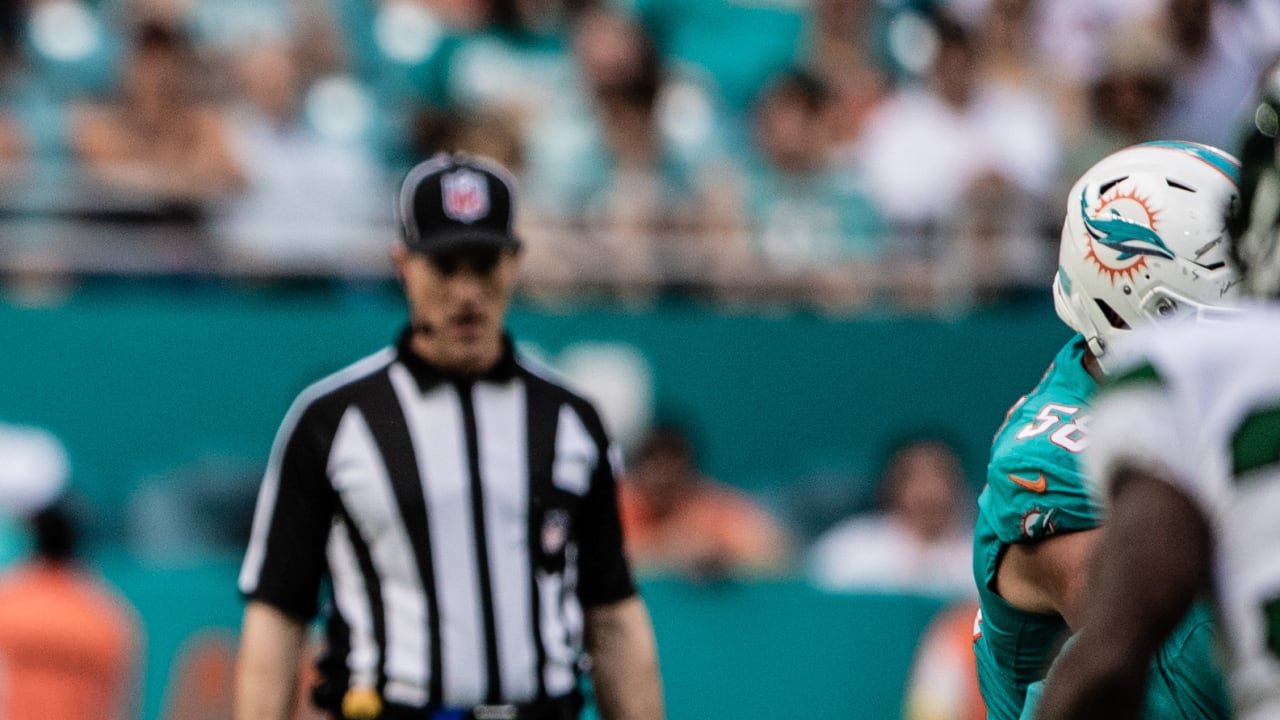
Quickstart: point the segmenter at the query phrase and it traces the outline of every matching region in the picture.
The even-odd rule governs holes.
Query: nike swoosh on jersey
[[[1039,473],[1036,479],[1032,480],[1012,474],[1007,474],[1007,478],[1016,484],[1029,490],[1036,493],[1044,493],[1047,488],[1047,482],[1044,473]]]

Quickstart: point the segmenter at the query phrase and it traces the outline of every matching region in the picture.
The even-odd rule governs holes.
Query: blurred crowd
[[[956,308],[1048,284],[1065,189],[1081,170],[1113,149],[1145,139],[1176,138],[1232,147],[1228,119],[1242,112],[1258,71],[1280,48],[1280,5],[1262,0],[628,0],[20,0],[0,5],[0,266],[13,272],[386,276],[385,249],[392,235],[390,188],[411,163],[445,148],[493,156],[515,170],[528,197],[521,221],[529,250],[525,290],[536,298],[596,291],[624,299],[690,292],[728,302],[798,301],[836,312],[884,304],[931,309]]]

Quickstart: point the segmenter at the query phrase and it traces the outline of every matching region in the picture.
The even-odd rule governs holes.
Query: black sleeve
[[[315,413],[308,412],[291,428],[282,428],[261,488],[254,519],[253,532],[240,579],[240,591],[249,599],[265,602],[296,618],[309,619],[317,613],[319,588],[326,569],[326,546],[336,506],[335,497],[326,475],[326,461],[331,435],[319,428]]]
[[[617,500],[615,467],[609,452],[610,447],[601,425],[593,412],[584,417],[597,441],[599,461],[592,475],[590,487],[583,503],[579,539],[579,572],[578,593],[580,602],[585,607],[607,604],[632,596],[636,591],[629,566],[624,553]]]

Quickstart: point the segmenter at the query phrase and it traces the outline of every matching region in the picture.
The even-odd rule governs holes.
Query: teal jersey
[[[1058,534],[1095,528],[1102,523],[1102,511],[1087,487],[1079,457],[1085,446],[1089,416],[1086,404],[1097,384],[1083,367],[1085,340],[1076,334],[1058,354],[1037,386],[1013,406],[995,437],[975,529],[973,568],[978,589],[981,615],[974,645],[979,681],[990,720],[1017,720],[1023,713],[1028,686],[1042,679],[1069,630],[1061,616],[1028,612],[1010,605],[994,592],[997,563],[1003,551],[1011,544],[1033,542]],[[1228,717],[1226,696],[1213,657],[1212,625],[1206,612],[1199,608],[1192,612],[1158,655],[1150,677],[1146,718],[1197,718]]]
[[[1022,710],[1028,685],[1043,678],[1048,664],[1069,630],[1061,616],[1025,612],[1007,603],[993,591],[998,558],[1007,545],[1041,539],[1057,533],[1090,529],[1100,525],[1100,511],[1086,487],[1077,455],[1083,448],[1086,419],[1085,402],[1097,385],[1083,367],[1084,341],[1078,334],[1061,350],[1037,386],[1014,405],[995,437],[984,489],[979,498],[979,512],[975,528],[974,567],[982,616],[975,647],[979,682],[992,720],[1017,720]]]

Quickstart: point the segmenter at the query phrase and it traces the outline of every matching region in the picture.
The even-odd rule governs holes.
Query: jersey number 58
[[[1049,432],[1049,441],[1069,452],[1078,453],[1087,447],[1087,425],[1090,418],[1088,414],[1076,415],[1081,411],[1081,407],[1050,403],[1041,408],[1034,420],[1022,428],[1016,435],[1016,439],[1023,441]]]

